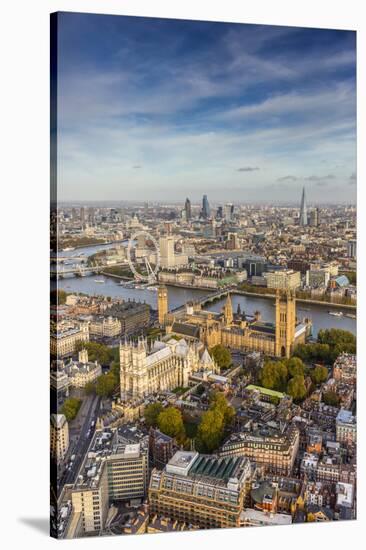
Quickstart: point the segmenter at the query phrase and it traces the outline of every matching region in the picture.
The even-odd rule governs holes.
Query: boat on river
[[[351,313],[347,313],[346,315],[345,313],[345,317],[347,317],[351,319],[356,319],[356,315]]]
[[[338,317],[342,317],[343,315],[343,313],[339,311],[338,312],[336,311],[328,311],[328,314],[334,316]]]

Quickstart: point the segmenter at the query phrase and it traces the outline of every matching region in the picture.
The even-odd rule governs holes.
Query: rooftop
[[[246,388],[246,390],[253,391],[258,391],[262,394],[267,395],[271,397],[276,397],[280,399],[284,398],[287,395],[284,393],[273,390],[268,389],[260,386],[249,384]]]
[[[338,414],[336,419],[338,423],[339,422],[349,424],[354,424],[355,422],[355,417],[353,416],[351,411],[345,409],[341,409]]]
[[[196,475],[205,476],[222,480],[227,481],[232,478],[237,477],[236,474],[238,473],[239,467],[242,461],[241,457],[227,458],[223,458],[201,455],[194,463],[189,472],[189,475]]]

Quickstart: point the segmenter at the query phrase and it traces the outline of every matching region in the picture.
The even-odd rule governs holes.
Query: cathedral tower
[[[159,324],[163,326],[165,323],[165,319],[168,312],[168,292],[166,286],[159,286],[158,291],[158,318]]]
[[[289,358],[291,354],[295,338],[296,312],[296,307],[295,292],[291,290],[286,291],[277,291],[276,296],[276,307],[275,330],[275,355],[278,357],[284,357]]]

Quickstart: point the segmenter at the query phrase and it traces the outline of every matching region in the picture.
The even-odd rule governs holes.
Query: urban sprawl
[[[213,204],[205,194],[201,202],[172,203],[59,204],[51,213],[51,420],[51,531],[58,538],[167,532],[214,528],[274,525],[356,519],[356,331],[339,328],[344,320],[356,325],[356,210],[355,206],[309,204],[303,188],[298,205]],[[270,319],[259,310],[246,311],[246,300],[259,298],[274,308]],[[327,324],[314,331],[313,307],[320,308]],[[179,290],[183,298],[174,304],[171,297]],[[77,281],[81,290],[75,290],[70,281]],[[108,284],[113,284],[114,292],[108,295]],[[137,298],[149,294],[150,300]]]

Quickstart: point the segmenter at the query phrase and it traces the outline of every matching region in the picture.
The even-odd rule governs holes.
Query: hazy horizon
[[[351,204],[356,202],[356,33],[352,31],[257,25],[70,13],[58,13],[58,72],[57,76],[58,128],[57,194],[60,202],[183,202],[187,196],[197,205],[206,193],[211,203],[225,202],[299,205],[302,187],[306,187],[308,204]]]

